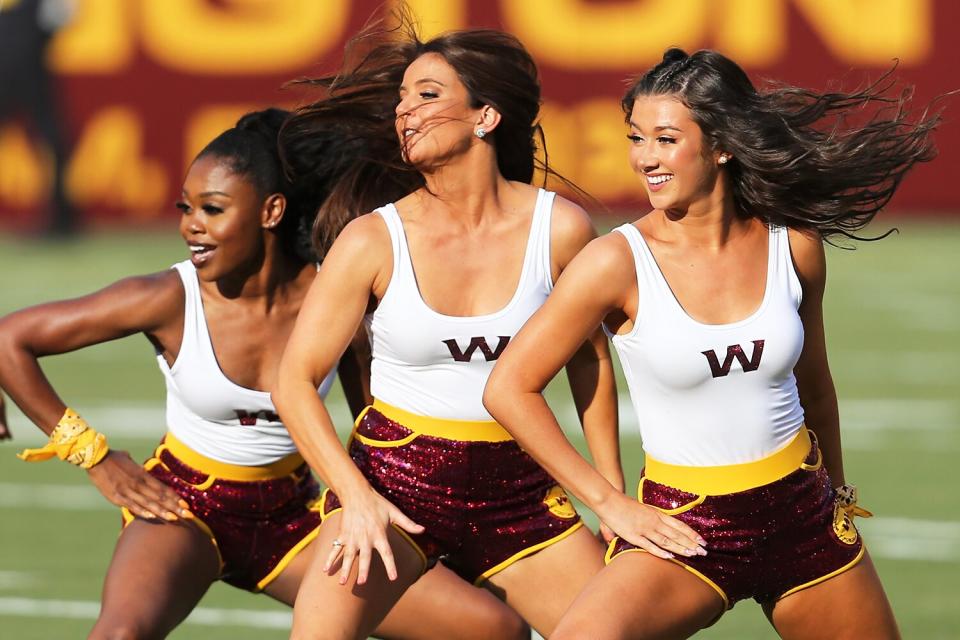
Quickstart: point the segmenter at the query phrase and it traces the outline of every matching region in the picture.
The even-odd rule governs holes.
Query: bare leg
[[[549,637],[563,614],[589,581],[603,568],[603,546],[587,527],[582,527],[568,537],[544,549],[513,564],[490,578],[487,586],[500,596],[534,628],[545,637]]]
[[[366,585],[356,585],[357,569],[355,564],[347,585],[339,585],[337,574],[339,563],[332,568],[332,575],[322,570],[326,555],[339,528],[340,513],[334,513],[324,522],[314,543],[315,551],[296,599],[291,639],[322,638],[326,640],[349,639],[364,639],[372,633],[408,588],[419,577],[422,566],[421,558],[408,541],[391,529],[389,533],[389,540],[395,559],[399,577],[394,581],[389,580],[379,556],[375,553]]]
[[[474,587],[457,576],[450,570],[440,565],[429,571],[410,587],[374,632],[374,636],[394,640],[431,640],[437,638],[456,640],[486,640],[490,639],[517,640],[529,638],[529,629],[519,615],[486,590]],[[300,585],[312,559],[316,542],[304,549],[264,591],[268,595],[292,606]]]
[[[712,587],[679,565],[641,552],[626,552],[617,557],[589,583],[561,620],[550,640],[567,640],[587,638],[594,640],[672,640],[689,637],[718,617],[724,610],[724,601]]]
[[[173,523],[151,523],[137,518],[121,533],[105,580],[100,615],[89,637],[95,639],[112,639],[135,638],[143,640],[166,637],[192,610],[219,574],[219,559],[212,541],[195,526],[185,522]]]
[[[822,583],[792,594],[764,609],[782,639],[812,640],[821,639],[840,640],[869,638],[879,640],[900,638],[893,613],[871,559],[866,553],[863,558],[855,567]]]

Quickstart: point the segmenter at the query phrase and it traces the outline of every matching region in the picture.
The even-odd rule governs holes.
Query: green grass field
[[[873,520],[859,521],[907,638],[955,638],[960,624],[960,503],[955,456],[960,455],[960,267],[960,224],[904,223],[901,234],[851,252],[830,250],[826,316],[831,362],[841,402],[847,478],[861,487],[861,501],[878,515]],[[102,579],[118,532],[119,514],[86,483],[84,473],[60,462],[28,465],[13,457],[16,450],[41,443],[40,433],[14,409],[10,414],[16,440],[0,445],[0,637],[21,639],[84,638],[96,614]],[[37,302],[84,294],[123,276],[163,269],[187,254],[172,228],[170,232],[92,234],[76,242],[55,244],[0,235],[0,314]],[[44,367],[65,399],[108,436],[113,447],[129,449],[136,458],[145,458],[163,431],[163,382],[146,339],[137,337],[46,360]],[[287,638],[288,610],[263,596],[254,596],[215,584],[195,614],[171,636],[182,640]],[[743,602],[698,639],[776,638],[753,602]],[[624,457],[631,484],[642,465],[642,454],[623,387],[621,398]],[[551,405],[568,420],[574,413],[561,383],[550,388]],[[345,430],[350,421],[338,389],[330,399]]]

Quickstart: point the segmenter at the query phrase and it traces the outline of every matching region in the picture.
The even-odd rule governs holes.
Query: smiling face
[[[184,181],[181,199],[176,206],[182,211],[180,231],[191,252],[191,260],[201,278],[206,281],[213,281],[262,256],[264,248],[264,198],[247,178],[234,172],[224,159],[213,155],[207,155],[194,160]]]
[[[652,207],[663,210],[687,211],[692,204],[713,199],[724,186],[718,166],[719,153],[709,148],[699,125],[693,120],[690,110],[677,98],[667,95],[639,96],[635,101],[630,115],[630,164],[643,179]]]
[[[396,129],[403,152],[404,159],[419,170],[426,171],[444,164],[452,157],[464,153],[476,140],[475,134],[482,108],[472,108],[469,93],[454,69],[439,53],[426,53],[407,66],[399,93],[400,101],[396,108]]]

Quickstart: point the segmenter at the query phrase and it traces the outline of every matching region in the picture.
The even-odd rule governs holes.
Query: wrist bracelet
[[[48,443],[39,449],[27,449],[16,455],[27,462],[35,462],[47,460],[55,456],[82,468],[89,469],[102,461],[109,451],[105,436],[89,426],[78,414],[68,407],[50,435]]]

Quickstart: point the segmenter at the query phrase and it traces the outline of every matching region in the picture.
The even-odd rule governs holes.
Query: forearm
[[[617,395],[612,364],[608,354],[598,358],[591,349],[587,362],[576,358],[567,366],[568,377],[587,445],[596,468],[613,486],[623,491],[624,481],[620,454]]]
[[[42,370],[36,357],[21,345],[5,339],[0,345],[0,385],[23,412],[25,416],[33,422],[48,435],[54,428],[62,416],[67,406],[54,389]]]
[[[843,464],[837,397],[831,386],[831,390],[822,392],[815,397],[804,400],[803,404],[806,426],[816,434],[824,465],[830,476],[832,485],[836,487],[845,484]]]
[[[539,392],[505,394],[498,400],[488,403],[488,408],[497,421],[512,434],[520,446],[536,460],[555,479],[564,487],[568,489],[595,512],[601,509],[612,494],[619,494],[620,490],[585,460],[564,435],[554,415]]]
[[[281,418],[303,457],[324,483],[332,489],[344,503],[349,502],[353,496],[360,492],[369,490],[369,485],[344,448],[337,434],[330,416],[311,381],[284,382],[273,395],[274,403]]]

